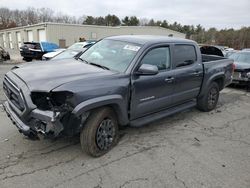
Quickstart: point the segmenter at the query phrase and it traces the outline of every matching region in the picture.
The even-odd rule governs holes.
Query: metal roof
[[[194,41],[186,39],[177,38],[173,37],[162,36],[156,35],[122,35],[118,36],[114,36],[108,37],[105,39],[110,39],[115,40],[124,41],[132,43],[136,43],[142,45],[146,44],[147,43],[153,43],[166,42],[171,43],[175,42],[190,43],[194,43]]]
[[[61,25],[79,27],[85,27],[102,28],[110,28],[114,29],[127,28],[142,28],[140,29],[147,28],[156,28],[164,30],[166,30],[177,33],[181,34],[185,34],[174,30],[173,30],[166,28],[165,28],[158,26],[110,26],[92,25],[75,24],[63,23],[45,22],[43,22],[41,23],[30,25],[23,26],[10,28],[1,30],[0,31],[1,32],[15,30],[23,29],[27,29],[31,27],[42,26],[42,27],[46,27],[48,25]]]

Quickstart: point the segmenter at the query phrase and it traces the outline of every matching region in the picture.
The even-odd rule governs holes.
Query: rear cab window
[[[40,50],[41,48],[40,43],[24,43],[24,48],[26,46],[28,48],[32,49],[36,49]]]
[[[197,61],[197,57],[196,50],[195,46],[191,44],[177,44],[175,45],[174,46],[174,51],[173,49],[174,59],[174,64],[176,68],[183,67],[190,65],[196,62]]]

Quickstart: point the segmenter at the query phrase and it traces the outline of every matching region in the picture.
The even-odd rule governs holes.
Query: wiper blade
[[[102,68],[106,70],[110,70],[111,69],[107,67],[102,65],[90,62],[88,63],[91,65],[92,65]]]
[[[93,65],[101,68],[106,70],[110,70],[108,67],[98,64],[90,62],[86,61],[88,60],[83,59],[80,57],[76,58],[78,61],[78,59],[87,64]]]
[[[83,59],[80,57],[76,58],[74,58],[78,60],[78,59],[85,63],[90,64],[87,60]]]

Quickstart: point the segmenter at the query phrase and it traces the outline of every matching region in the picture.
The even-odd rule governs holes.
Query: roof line
[[[139,28],[156,28],[164,30],[172,31],[181,34],[186,34],[177,31],[166,28],[165,28],[158,26],[109,26],[95,25],[91,25],[75,24],[64,23],[48,22],[43,22],[39,23],[30,25],[16,27],[0,30],[0,32],[15,30],[28,28],[31,27],[41,26],[44,25],[44,26],[49,25],[61,25],[72,26],[83,27],[87,27],[104,28],[110,28],[114,29],[125,28],[134,28],[132,27]]]

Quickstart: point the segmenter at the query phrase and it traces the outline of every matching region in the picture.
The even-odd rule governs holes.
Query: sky
[[[50,8],[56,12],[61,12],[69,15],[78,17],[83,15],[102,16],[109,14],[114,14],[121,18],[128,16],[136,16],[139,18],[152,18],[155,20],[162,20],[166,19],[169,23],[173,23],[175,21],[182,24],[195,25],[200,24],[207,29],[211,27],[216,27],[217,29],[232,28],[238,29],[244,26],[250,26],[250,0],[173,0],[101,0],[30,0],[0,0],[0,7],[6,7],[12,9],[25,9],[28,7],[41,8],[43,7]]]

